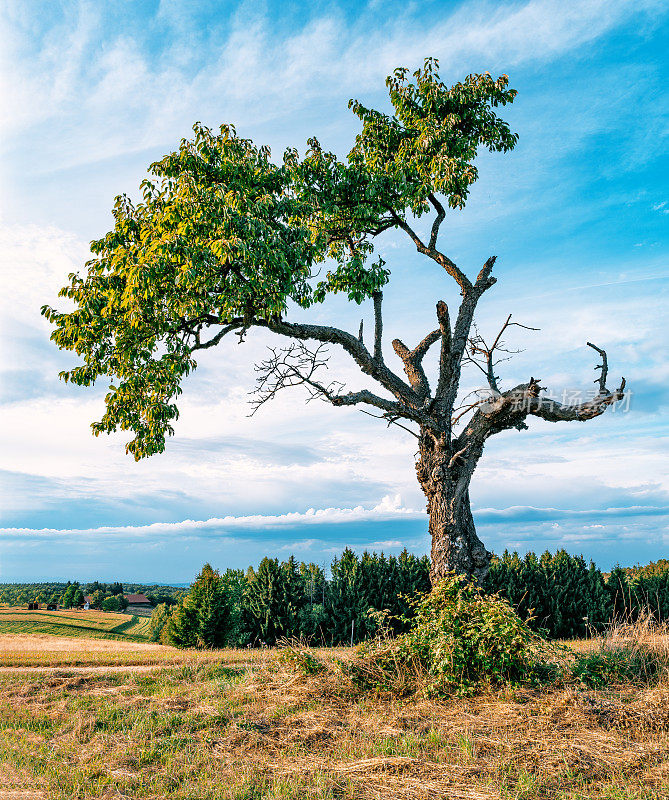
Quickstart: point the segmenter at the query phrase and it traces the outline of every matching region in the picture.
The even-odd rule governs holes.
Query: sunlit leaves
[[[439,79],[438,62],[434,59],[427,59],[423,69],[413,73],[413,81],[408,80],[408,69],[398,68],[386,81],[395,114],[391,116],[367,108],[357,101],[351,101],[349,106],[364,124],[349,157],[350,162],[374,174],[387,176],[402,195],[404,206],[419,214],[426,210],[429,193],[444,194],[451,208],[463,208],[471,185],[479,176],[473,162],[480,145],[492,151],[508,151],[516,145],[517,137],[492,109],[512,102],[517,92],[508,88],[508,77],[504,75],[494,80],[488,73],[469,75],[464,81],[449,88]]]
[[[387,81],[396,115],[391,117],[352,101],[353,110],[364,124],[347,161],[341,161],[312,138],[302,159],[296,150],[287,150],[281,163],[272,163],[269,150],[237,136],[234,127],[224,125],[217,133],[198,123],[194,127],[194,138],[149,167],[150,177],[140,183],[140,203],[124,195],[115,199],[113,229],[90,246],[94,257],[83,275],[72,274],[59,295],[74,302],[74,310],[66,314],[45,306],[42,313],[56,326],[51,339],[80,356],[83,363],[60,375],[64,380],[88,387],[103,375],[116,379],[105,399],[106,413],[92,426],[95,434],[129,429],[135,435],[126,448],[136,459],[162,451],[179,413],[175,402],[184,379],[196,366],[193,350],[218,343],[223,332],[277,321],[286,315],[291,302],[305,308],[339,291],[357,304],[374,295],[390,278],[382,258],[372,259],[375,237],[398,223],[408,212],[423,213],[430,193],[445,193],[451,206],[461,207],[477,174],[472,162],[480,145],[499,151],[513,148],[516,138],[491,109],[514,100],[505,76],[473,75],[449,89],[439,81],[435,62],[428,60],[409,83],[406,70],[398,70]],[[327,261],[325,277],[316,277],[317,266]]]

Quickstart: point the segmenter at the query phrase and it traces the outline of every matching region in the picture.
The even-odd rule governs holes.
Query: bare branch
[[[256,395],[252,403],[253,409],[251,416],[265,403],[275,398],[278,392],[283,389],[303,385],[309,387],[317,395],[328,396],[332,387],[326,387],[314,379],[315,374],[321,367],[326,367],[329,359],[324,345],[319,345],[313,352],[300,342],[281,349],[270,348],[270,356],[255,366],[255,371],[260,374],[256,381],[257,385],[251,394]]]
[[[281,320],[258,320],[253,323],[256,327],[264,327],[274,332],[294,339],[303,340],[311,339],[325,343],[332,343],[340,345],[353,359],[363,372],[376,380],[402,403],[408,407],[417,409],[421,407],[423,401],[416,394],[410,386],[394,373],[381,361],[374,359],[365,346],[353,335],[338,328],[311,324],[291,323]]]
[[[623,377],[620,385],[615,391],[604,394],[598,394],[593,400],[571,405],[563,405],[555,400],[540,397],[530,404],[529,413],[551,422],[568,421],[585,421],[603,414],[608,406],[623,399],[626,382]]]
[[[383,363],[382,344],[383,318],[382,320],[382,301],[383,295],[381,291],[375,291],[372,296],[373,300],[375,321],[374,348],[374,360]]]
[[[530,326],[515,322],[510,322],[513,315],[509,314],[496,337],[493,343],[490,347],[476,329],[475,335],[469,338],[465,359],[463,359],[479,368],[485,375],[490,388],[494,393],[499,393],[499,388],[497,382],[497,377],[494,372],[494,367],[499,363],[508,359],[503,358],[495,359],[495,352],[516,353],[521,351],[506,348],[502,339],[504,332],[510,327],[514,326],[523,328],[527,330],[539,330]],[[476,357],[481,355],[481,361]]]
[[[599,384],[599,390],[601,394],[606,393],[606,382],[608,374],[608,364],[606,352],[590,342],[585,343],[599,353],[602,357],[602,364],[594,368],[601,370],[600,376],[594,382]]]
[[[390,210],[397,226],[406,232],[415,244],[417,251],[431,258],[443,267],[450,276],[454,278],[460,287],[463,294],[470,290],[472,286],[471,282],[462,271],[458,268],[454,262],[442,253],[436,250],[434,246],[426,246],[417,234],[402,217],[392,210]]]
[[[270,348],[270,356],[254,368],[259,374],[256,388],[251,394],[255,396],[252,402],[253,409],[251,416],[265,403],[275,398],[280,390],[298,386],[305,386],[309,392],[309,400],[319,397],[335,406],[348,406],[362,404],[370,405],[383,411],[386,419],[392,421],[402,418],[410,419],[421,425],[436,428],[435,422],[426,414],[412,409],[401,403],[381,397],[367,390],[342,394],[344,383],[333,381],[326,385],[316,379],[315,374],[321,367],[326,367],[329,359],[324,345],[320,345],[312,351],[299,341],[281,349]]]
[[[481,296],[495,281],[490,275],[497,257],[493,256],[487,260],[479,274],[475,285],[464,293],[455,324],[448,359],[448,385],[443,392],[443,402],[447,409],[452,407],[455,402],[460,380],[462,359],[465,352],[476,306]]]
[[[447,305],[444,301],[438,301],[436,308],[441,338],[441,345],[439,375],[435,396],[438,400],[445,395],[450,382],[451,377],[450,373],[451,333],[449,313]]]
[[[376,415],[363,409],[360,409],[361,412],[373,418],[387,421],[388,427],[393,424],[400,428],[409,433],[417,439],[420,439],[420,436],[405,426],[401,424],[395,419],[390,419],[385,415]]]
[[[364,321],[362,318],[359,327],[358,340],[360,343],[364,345],[363,332]]]
[[[460,414],[458,414],[452,418],[451,422],[452,426],[455,426],[459,420],[463,417],[470,411],[478,407],[484,403],[488,403],[490,398],[484,398],[477,401],[473,403],[466,405],[462,407],[463,409]]]
[[[452,468],[453,466],[464,453],[468,450],[470,445],[468,444],[462,448],[453,454],[453,455],[449,461],[448,465],[448,469]]]
[[[428,198],[437,212],[437,215],[432,226],[430,239],[428,245],[429,249],[434,250],[436,247],[437,240],[440,226],[445,217],[445,211],[443,206],[433,193],[429,193]]]
[[[420,363],[432,345],[439,340],[441,333],[438,329],[431,332],[416,346],[412,352],[413,358],[417,360]]]
[[[514,427],[519,429],[526,428],[525,420],[528,415],[536,416],[550,422],[575,421],[586,421],[601,415],[611,405],[623,399],[626,383],[623,377],[619,387],[613,392],[607,389],[600,376],[596,381],[599,385],[599,391],[595,397],[580,403],[564,404],[553,399],[540,396],[545,387],[540,386],[540,379],[531,377],[528,383],[519,385],[508,391],[501,393],[481,404],[463,432],[458,438],[457,444],[465,444],[476,441],[481,447],[486,438],[501,431]],[[603,364],[596,367],[607,374],[608,366],[605,351],[593,346],[602,356]]]
[[[195,332],[190,332],[195,338],[195,343],[190,347],[190,351],[193,352],[198,350],[207,349],[216,345],[222,340],[225,335],[238,328],[243,327],[243,322],[240,320],[225,326],[210,339],[205,342],[200,342],[200,328]]]
[[[393,340],[392,345],[397,355],[402,359],[407,376],[415,392],[423,399],[429,397],[430,391],[428,380],[421,363],[430,346],[440,338],[441,334],[439,330],[435,330],[429,334],[411,351],[398,339]]]

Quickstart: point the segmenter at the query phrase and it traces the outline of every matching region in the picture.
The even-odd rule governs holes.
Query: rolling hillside
[[[67,611],[30,611],[18,608],[0,609],[0,634],[48,634],[81,638],[95,638],[145,642],[149,640],[149,619],[125,614],[108,613],[94,610],[84,611],[73,610]]]

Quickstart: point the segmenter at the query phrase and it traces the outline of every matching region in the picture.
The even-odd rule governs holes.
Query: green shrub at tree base
[[[385,639],[361,647],[356,657],[340,665],[345,674],[359,689],[400,694],[422,693],[434,697],[470,693],[484,686],[494,687],[525,684],[536,685],[557,677],[565,657],[563,649],[550,644],[527,625],[503,598],[486,595],[481,588],[459,576],[454,575],[437,584],[433,590],[416,601],[410,629],[393,640]]]

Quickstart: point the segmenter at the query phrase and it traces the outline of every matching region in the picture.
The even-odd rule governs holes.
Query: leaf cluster
[[[195,351],[218,344],[226,333],[282,321],[292,304],[305,308],[324,301],[328,294],[342,292],[356,304],[374,295],[390,278],[382,257],[373,258],[375,237],[402,222],[409,212],[420,215],[440,192],[453,208],[461,208],[478,173],[472,162],[480,145],[497,152],[513,148],[517,138],[493,110],[515,98],[506,76],[472,75],[448,89],[440,80],[436,60],[428,59],[409,81],[407,69],[398,69],[387,81],[394,113],[392,117],[351,100],[351,108],[362,122],[362,130],[345,162],[323,149],[317,139],[310,139],[304,158],[289,148],[280,163],[273,163],[269,149],[237,135],[232,125],[222,125],[218,133],[197,122],[192,140],[183,139],[178,149],[151,165],[138,203],[123,195],[115,198],[113,229],[91,245],[93,256],[82,275],[73,273],[59,295],[75,305],[70,312],[43,306],[42,313],[55,327],[51,337],[60,348],[76,352],[82,363],[60,374],[64,380],[88,387],[103,375],[112,378],[102,418],[91,426],[95,435],[126,429],[134,434],[125,449],[137,459],[163,451],[179,414],[177,403],[184,379],[196,368]],[[328,261],[328,273],[318,280],[319,265]]]
[[[364,106],[359,101],[351,101],[349,106],[364,124],[349,158],[350,162],[377,176],[377,180],[385,177],[406,206],[417,216],[429,209],[428,198],[433,193],[443,194],[452,208],[464,207],[471,185],[477,180],[478,172],[473,162],[480,145],[492,152],[505,152],[515,147],[518,137],[493,109],[513,102],[517,91],[508,88],[508,76],[503,75],[495,79],[488,73],[468,75],[464,80],[448,87],[440,80],[437,59],[427,58],[423,68],[413,73],[410,81],[408,68],[398,68],[386,81],[394,111],[392,116]]]

